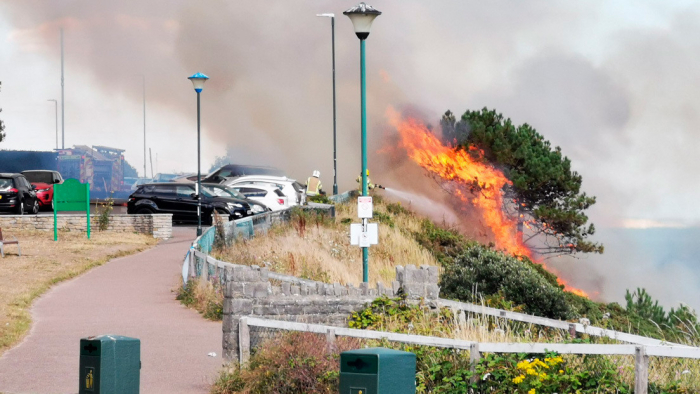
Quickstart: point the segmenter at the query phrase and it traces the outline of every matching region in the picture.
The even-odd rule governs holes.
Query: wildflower
[[[533,369],[532,368],[528,368],[526,371],[527,374],[530,375],[535,375],[535,376],[539,374]]]
[[[562,374],[565,372],[563,370],[559,370],[559,373]]]
[[[525,377],[524,375],[519,375],[512,380],[514,384],[519,384],[524,381]]]
[[[529,389],[528,394],[536,394],[536,390],[534,388],[530,390]]]

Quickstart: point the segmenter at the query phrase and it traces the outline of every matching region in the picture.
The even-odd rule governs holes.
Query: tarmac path
[[[173,227],[173,239],[160,242],[157,246],[141,253],[113,260],[74,279],[57,285],[36,301],[31,309],[33,324],[29,334],[21,343],[0,357],[0,393],[77,393],[79,381],[79,339],[91,335],[114,334],[141,339],[141,393],[207,393],[222,363],[222,327],[220,322],[207,321],[195,311],[186,308],[176,301],[171,291],[177,284],[185,254],[194,238],[195,228]],[[216,352],[216,357],[207,356],[211,352]]]

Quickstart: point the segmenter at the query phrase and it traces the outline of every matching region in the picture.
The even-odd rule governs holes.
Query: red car
[[[21,172],[32,185],[36,187],[36,195],[41,209],[52,209],[53,197],[53,185],[63,183],[63,179],[61,175],[58,171],[44,170],[29,170]]]

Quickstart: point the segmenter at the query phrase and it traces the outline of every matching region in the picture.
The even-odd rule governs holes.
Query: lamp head
[[[372,23],[377,16],[381,15],[381,12],[363,2],[362,3],[343,12],[344,15],[348,16],[353,24],[354,30],[357,36],[361,40],[365,40],[369,35]]]
[[[209,77],[201,73],[197,73],[187,78],[193,82],[194,88],[197,93],[201,93],[203,89],[204,84],[209,78]]]

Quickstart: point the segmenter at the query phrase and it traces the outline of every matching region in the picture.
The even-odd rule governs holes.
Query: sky
[[[56,143],[54,105],[49,99],[61,99],[59,29],[64,28],[65,64],[65,144],[108,145],[126,150],[126,159],[142,173],[144,160],[142,78],[146,87],[146,144],[152,151],[156,172],[196,171],[196,96],[187,77],[197,71],[211,76],[202,95],[202,169],[207,170],[216,156],[229,155],[235,162],[276,165],[302,180],[318,169],[326,186],[332,183],[332,123],[330,21],[314,14],[326,12],[336,13],[336,61],[338,104],[338,173],[340,189],[352,188],[359,169],[359,44],[343,11],[355,4],[328,0],[251,2],[215,0],[204,2],[169,0],[99,2],[83,0],[5,0],[0,3],[0,109],[8,130],[2,149],[53,149]],[[368,103],[372,179],[387,185],[426,184],[415,173],[403,178],[381,159],[381,149],[391,142],[392,130],[386,126],[386,108],[410,109],[434,125],[447,108],[460,115],[467,109],[494,108],[517,123],[529,123],[567,155],[583,178],[583,190],[598,198],[588,215],[598,228],[688,228],[700,223],[700,211],[695,203],[700,187],[695,171],[699,166],[700,81],[700,3],[688,1],[502,1],[450,0],[426,2],[377,0],[369,3],[384,12],[374,23],[367,45]],[[617,259],[631,256],[622,241],[608,245],[616,257],[592,258],[600,266],[598,283],[609,265],[629,266]],[[670,303],[680,296],[669,295]]]

